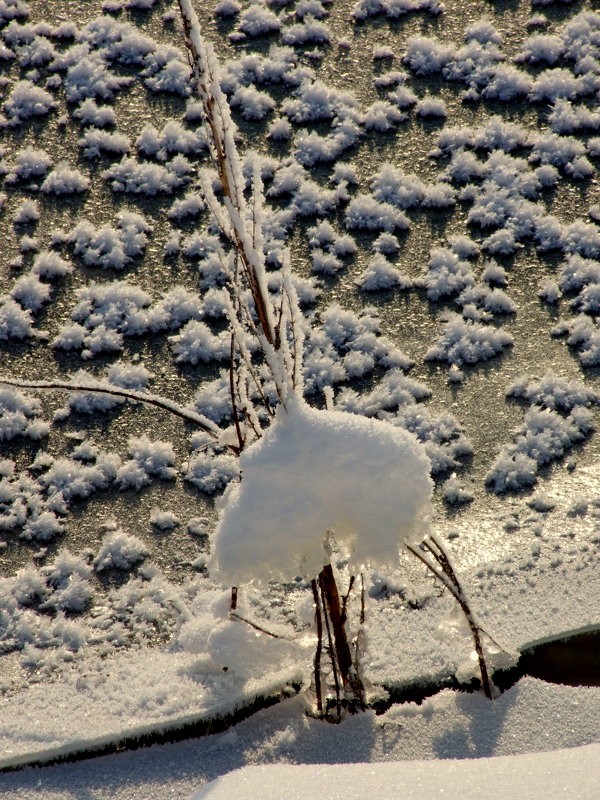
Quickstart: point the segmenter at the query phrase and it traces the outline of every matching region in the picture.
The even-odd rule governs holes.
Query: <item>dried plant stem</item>
[[[280,639],[286,639],[284,637],[274,633],[241,615],[236,612],[238,600],[239,591],[237,586],[231,586],[231,598],[230,603],[229,618],[241,621],[248,625],[257,631],[265,634],[273,638]]]
[[[106,395],[115,398],[131,400],[160,408],[194,424],[212,437],[216,442],[219,438],[222,432],[213,422],[203,415],[181,406],[169,399],[156,395],[99,383],[78,383],[74,381],[66,381],[54,380],[50,381],[38,380],[31,381],[11,378],[0,376],[0,385],[6,385],[18,388],[27,388],[43,390],[61,390],[83,392]]]
[[[340,603],[339,592],[331,564],[326,564],[319,575],[319,583],[322,595],[326,623],[331,626],[333,637],[332,663],[336,663],[336,668],[339,672],[345,692],[350,695],[352,710],[366,710],[365,689],[357,667],[352,657],[352,652],[346,630],[346,602],[354,582],[352,579],[344,604]]]
[[[480,671],[482,688],[486,697],[493,700],[494,690],[485,659],[481,636],[484,631],[476,621],[459,580],[447,554],[439,541],[434,536],[430,536],[422,542],[423,546],[433,558],[435,563],[431,563],[421,551],[411,545],[407,545],[407,549],[421,561],[429,570],[449,591],[459,604],[465,616],[472,635]]]
[[[257,631],[265,634],[272,638],[279,639],[284,639],[286,638],[274,633],[243,616],[234,611],[230,611],[229,616],[231,619],[235,619],[245,623]]]
[[[240,453],[243,450],[245,441],[241,429],[237,408],[237,403],[236,396],[239,396],[239,391],[236,392],[234,370],[235,346],[235,336],[232,331],[230,342],[230,354],[229,375],[230,395],[232,406],[232,414],[238,440]]]
[[[261,330],[267,344],[277,349],[277,339],[272,319],[272,311],[267,295],[261,261],[262,257],[262,233],[258,223],[261,213],[261,191],[254,191],[252,212],[253,222],[251,232],[247,230],[244,218],[247,210],[243,192],[244,182],[239,156],[235,142],[235,127],[232,122],[227,101],[220,87],[218,63],[210,45],[203,40],[197,17],[190,0],[178,0],[183,23],[185,43],[195,88],[202,104],[209,135],[209,144],[224,195],[224,205],[229,218],[227,222],[216,214],[223,232],[231,242],[239,258],[242,270],[250,288]],[[216,210],[214,193],[208,192],[207,199],[212,212]]]
[[[337,721],[341,721],[341,699],[340,684],[338,674],[338,662],[336,649],[331,630],[331,618],[329,612],[328,604],[325,590],[319,576],[319,584],[323,608],[323,614],[328,640],[328,648],[332,669],[336,701]]]
[[[353,574],[350,579],[348,588],[346,593],[343,598],[342,603],[342,607],[341,611],[342,621],[345,624],[347,617],[347,609],[348,603],[355,581],[355,577]]]
[[[311,579],[311,585],[315,609],[315,621],[317,632],[317,643],[314,658],[314,680],[317,710],[319,714],[322,714],[323,708],[321,674],[321,662],[323,635],[323,630],[322,611],[318,588],[316,579]]]

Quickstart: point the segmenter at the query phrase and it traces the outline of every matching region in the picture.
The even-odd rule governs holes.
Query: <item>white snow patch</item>
[[[382,422],[336,411],[329,412],[313,409],[298,400],[289,400],[287,411],[280,407],[276,420],[258,442],[243,452],[239,462],[243,480],[230,490],[215,535],[211,559],[211,572],[225,582],[244,583],[254,580],[267,581],[274,578],[288,580],[299,574],[315,576],[323,565],[323,539],[331,528],[339,545],[348,550],[352,562],[358,564],[395,562],[401,544],[418,542],[427,532],[432,486],[429,461],[422,447],[413,435]]]

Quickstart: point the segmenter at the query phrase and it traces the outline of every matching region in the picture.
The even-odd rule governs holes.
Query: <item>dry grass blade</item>
[[[473,638],[474,648],[477,655],[481,678],[481,683],[484,693],[489,699],[493,699],[495,693],[486,662],[481,637],[484,631],[477,623],[455,571],[446,552],[439,541],[431,536],[424,540],[423,546],[432,557],[435,563],[431,563],[423,553],[411,545],[407,545],[407,549],[421,561],[428,569],[450,592],[459,604],[465,616]]]

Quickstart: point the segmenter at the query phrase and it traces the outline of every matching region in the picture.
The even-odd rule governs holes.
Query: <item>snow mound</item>
[[[246,766],[207,784],[192,795],[188,800],[223,800],[233,796],[271,800],[293,794],[310,796],[314,800],[359,800],[367,795],[386,800],[401,796],[409,800],[434,796],[441,792],[449,800],[468,800],[480,797],[481,786],[493,785],[496,797],[526,796],[532,800],[559,798],[563,790],[573,792],[572,797],[591,797],[594,790],[595,761],[600,753],[600,745],[589,745],[581,748],[538,754],[525,754],[514,757],[467,759],[452,761],[425,761],[395,762],[379,764],[366,763],[311,765],[269,764]]]
[[[355,564],[396,562],[400,543],[417,543],[426,535],[432,489],[429,460],[423,447],[411,433],[383,422],[337,411],[317,411],[297,399],[289,403],[287,411],[280,409],[275,421],[261,440],[249,447],[240,458],[242,480],[230,490],[215,535],[210,571],[225,582],[237,584],[253,580],[290,579],[299,574],[315,576],[323,565],[323,538],[333,528],[338,545],[352,552],[351,559]]]

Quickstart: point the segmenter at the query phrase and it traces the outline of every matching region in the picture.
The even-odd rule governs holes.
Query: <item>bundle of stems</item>
[[[246,343],[246,333],[255,338],[262,361],[266,366],[280,404],[285,407],[291,395],[303,396],[303,325],[297,294],[292,281],[289,250],[285,249],[282,254],[281,289],[277,303],[267,288],[264,248],[264,197],[259,165],[255,160],[253,164],[250,199],[246,199],[246,183],[236,142],[236,127],[231,117],[229,104],[220,84],[220,67],[212,46],[202,35],[197,16],[190,0],[178,0],[183,24],[185,42],[195,91],[201,100],[212,159],[219,179],[222,196],[221,202],[214,193],[211,173],[205,169],[200,171],[200,184],[210,210],[222,235],[230,245],[229,253],[219,250],[222,269],[226,275],[229,298],[227,309],[232,338],[230,376],[232,410],[239,448],[243,449],[248,433],[242,429],[242,419],[252,430],[254,436],[260,436],[260,425],[252,408],[251,397],[257,394],[268,413],[272,415],[272,405]]]
[[[240,421],[239,410],[247,418],[250,385],[259,386],[260,382],[248,352],[244,348],[244,327],[255,336],[262,356],[275,386],[278,399],[284,408],[291,395],[303,396],[303,344],[302,317],[291,275],[289,251],[284,250],[279,305],[275,306],[267,289],[263,240],[263,192],[258,166],[254,165],[251,200],[247,202],[241,161],[235,140],[235,127],[219,79],[219,65],[211,45],[204,40],[191,0],[179,0],[187,51],[195,89],[202,103],[212,157],[221,183],[222,203],[214,194],[209,172],[203,171],[199,177],[210,210],[231,247],[232,257],[228,263],[223,256],[222,266],[229,278],[228,285],[231,301],[228,307],[229,320],[239,355],[235,369],[232,358],[230,377],[231,399],[239,447],[243,448],[245,440]],[[327,715],[323,702],[321,667],[324,630],[327,634],[327,648],[335,690],[335,718],[341,720],[343,707],[353,711],[366,709],[365,689],[359,674],[357,660],[358,648],[352,653],[346,629],[346,597],[343,605],[331,563],[326,563],[318,577],[312,581],[318,642],[314,661],[314,679],[318,714]],[[250,290],[253,306],[248,306],[246,288]]]

